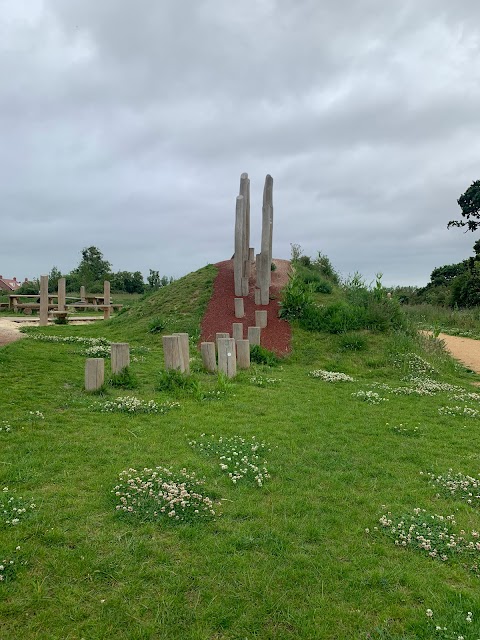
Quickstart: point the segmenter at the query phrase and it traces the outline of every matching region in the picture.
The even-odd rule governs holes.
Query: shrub
[[[138,381],[135,375],[131,371],[129,367],[126,367],[116,374],[112,374],[108,382],[109,385],[116,388],[133,389],[138,387]]]
[[[295,269],[289,276],[289,280],[282,293],[282,300],[280,304],[280,317],[289,320],[301,318],[307,309],[314,304],[311,286],[304,283],[299,276]]]
[[[259,345],[252,345],[250,348],[250,361],[259,364],[264,364],[273,367],[278,366],[280,360],[273,352]]]
[[[165,330],[167,325],[165,320],[164,319],[160,317],[156,317],[151,320],[149,324],[149,332],[152,333],[160,333]]]
[[[339,341],[339,345],[342,350],[347,351],[361,351],[367,349],[367,341],[365,337],[361,335],[357,334],[345,334],[340,337]]]
[[[199,394],[199,385],[198,381],[194,376],[185,374],[176,370],[161,370],[156,388],[159,391],[163,391],[175,394],[181,391],[188,393],[195,394],[193,395]]]

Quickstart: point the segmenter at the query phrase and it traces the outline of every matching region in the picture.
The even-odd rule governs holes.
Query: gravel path
[[[20,324],[16,323],[10,318],[0,318],[0,347],[15,341],[24,337],[24,334],[20,333]]]
[[[201,331],[201,341],[215,341],[215,333],[220,332],[226,332],[232,335],[232,324],[236,322],[244,322],[244,338],[247,338],[247,326],[255,326],[255,303],[254,299],[255,281],[255,274],[250,279],[250,294],[244,298],[245,317],[241,319],[235,318],[234,309],[234,285],[233,260],[227,260],[216,264],[218,271],[214,286],[214,290],[202,322]],[[261,330],[261,345],[280,355],[284,355],[290,351],[290,345],[291,333],[289,323],[278,318],[279,306],[278,297],[281,290],[288,281],[289,260],[273,260],[277,268],[272,273],[272,281],[270,291],[271,299],[268,305],[258,307],[263,310],[267,310],[267,327]]]

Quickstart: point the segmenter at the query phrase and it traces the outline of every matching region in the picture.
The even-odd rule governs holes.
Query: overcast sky
[[[96,245],[117,270],[156,270],[176,277],[232,256],[235,206],[241,172],[250,174],[252,193],[252,245],[259,249],[261,228],[261,196],[266,173],[274,177],[274,257],[290,258],[290,243],[299,243],[306,254],[325,253],[344,276],[359,270],[368,280],[383,271],[385,284],[426,284],[433,268],[462,260],[470,255],[477,235],[446,227],[448,221],[461,215],[456,199],[480,176],[480,4],[479,0],[242,0],[0,0],[0,273],[5,277],[38,277],[56,266],[65,274],[79,264],[81,248]]]

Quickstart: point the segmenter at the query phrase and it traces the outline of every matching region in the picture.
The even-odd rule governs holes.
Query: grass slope
[[[85,327],[50,327],[41,332],[61,336],[102,336],[112,340],[127,340],[134,346],[132,368],[140,383],[136,390],[107,389],[105,396],[89,396],[83,390],[84,348],[78,344],[41,342],[29,338],[0,349],[0,486],[37,504],[33,513],[14,526],[0,522],[0,559],[14,557],[17,576],[0,584],[0,638],[26,639],[197,639],[414,638],[480,636],[479,578],[455,559],[446,563],[395,545],[377,527],[380,514],[411,512],[416,506],[440,514],[455,513],[460,528],[480,530],[480,515],[464,502],[437,496],[420,471],[478,473],[480,442],[479,419],[440,415],[438,409],[452,402],[445,391],[432,396],[400,395],[372,385],[404,386],[412,351],[423,356],[436,370],[430,377],[474,390],[470,383],[478,379],[448,358],[433,340],[361,332],[360,350],[352,350],[344,336],[307,333],[295,327],[292,356],[275,369],[258,365],[229,384],[202,372],[197,354],[192,362],[193,380],[190,390],[168,393],[155,390],[162,365],[160,336],[147,331],[152,317],[163,316],[170,330],[195,332],[214,279],[214,267],[207,267],[160,291],[111,322]],[[204,476],[209,494],[221,501],[222,515],[213,521],[187,525],[164,522],[139,522],[117,513],[113,492],[120,470],[160,465],[191,469]],[[266,462],[272,478],[261,488],[248,483],[234,485],[212,460],[191,449],[188,440],[202,435],[258,437],[271,445]],[[181,409],[165,414],[96,413],[90,407],[121,395],[134,395],[144,400],[178,401]],[[329,383],[307,375],[314,369],[342,371],[356,378],[354,383]],[[373,406],[351,395],[355,392],[374,389],[389,401]],[[219,402],[202,400],[209,391],[222,391]],[[435,635],[435,622],[457,635]],[[474,613],[472,624],[465,621],[468,610]],[[433,609],[432,623],[424,612]],[[401,425],[413,431],[395,431]]]

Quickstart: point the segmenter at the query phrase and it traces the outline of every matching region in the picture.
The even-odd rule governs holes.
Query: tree
[[[161,284],[160,285],[160,280],[159,271],[154,271],[156,270],[149,269],[149,274],[147,278],[148,287],[153,290],[160,288]]]
[[[62,276],[60,270],[55,266],[53,266],[48,276],[48,289],[50,293],[56,292],[58,288],[58,281]]]
[[[112,275],[111,280],[112,291],[113,290],[117,292],[136,293],[143,293],[145,288],[142,274],[138,271],[134,272],[120,271]]]
[[[72,271],[72,273],[78,276],[79,285],[83,285],[90,289],[93,283],[108,279],[111,268],[111,264],[103,258],[102,252],[95,246],[82,249],[82,259],[77,268]]]
[[[480,226],[480,180],[478,180],[473,182],[471,186],[460,197],[457,201],[461,209],[461,215],[466,220],[453,220],[448,223],[447,228],[453,227],[461,227],[466,226],[471,231],[476,231]]]

